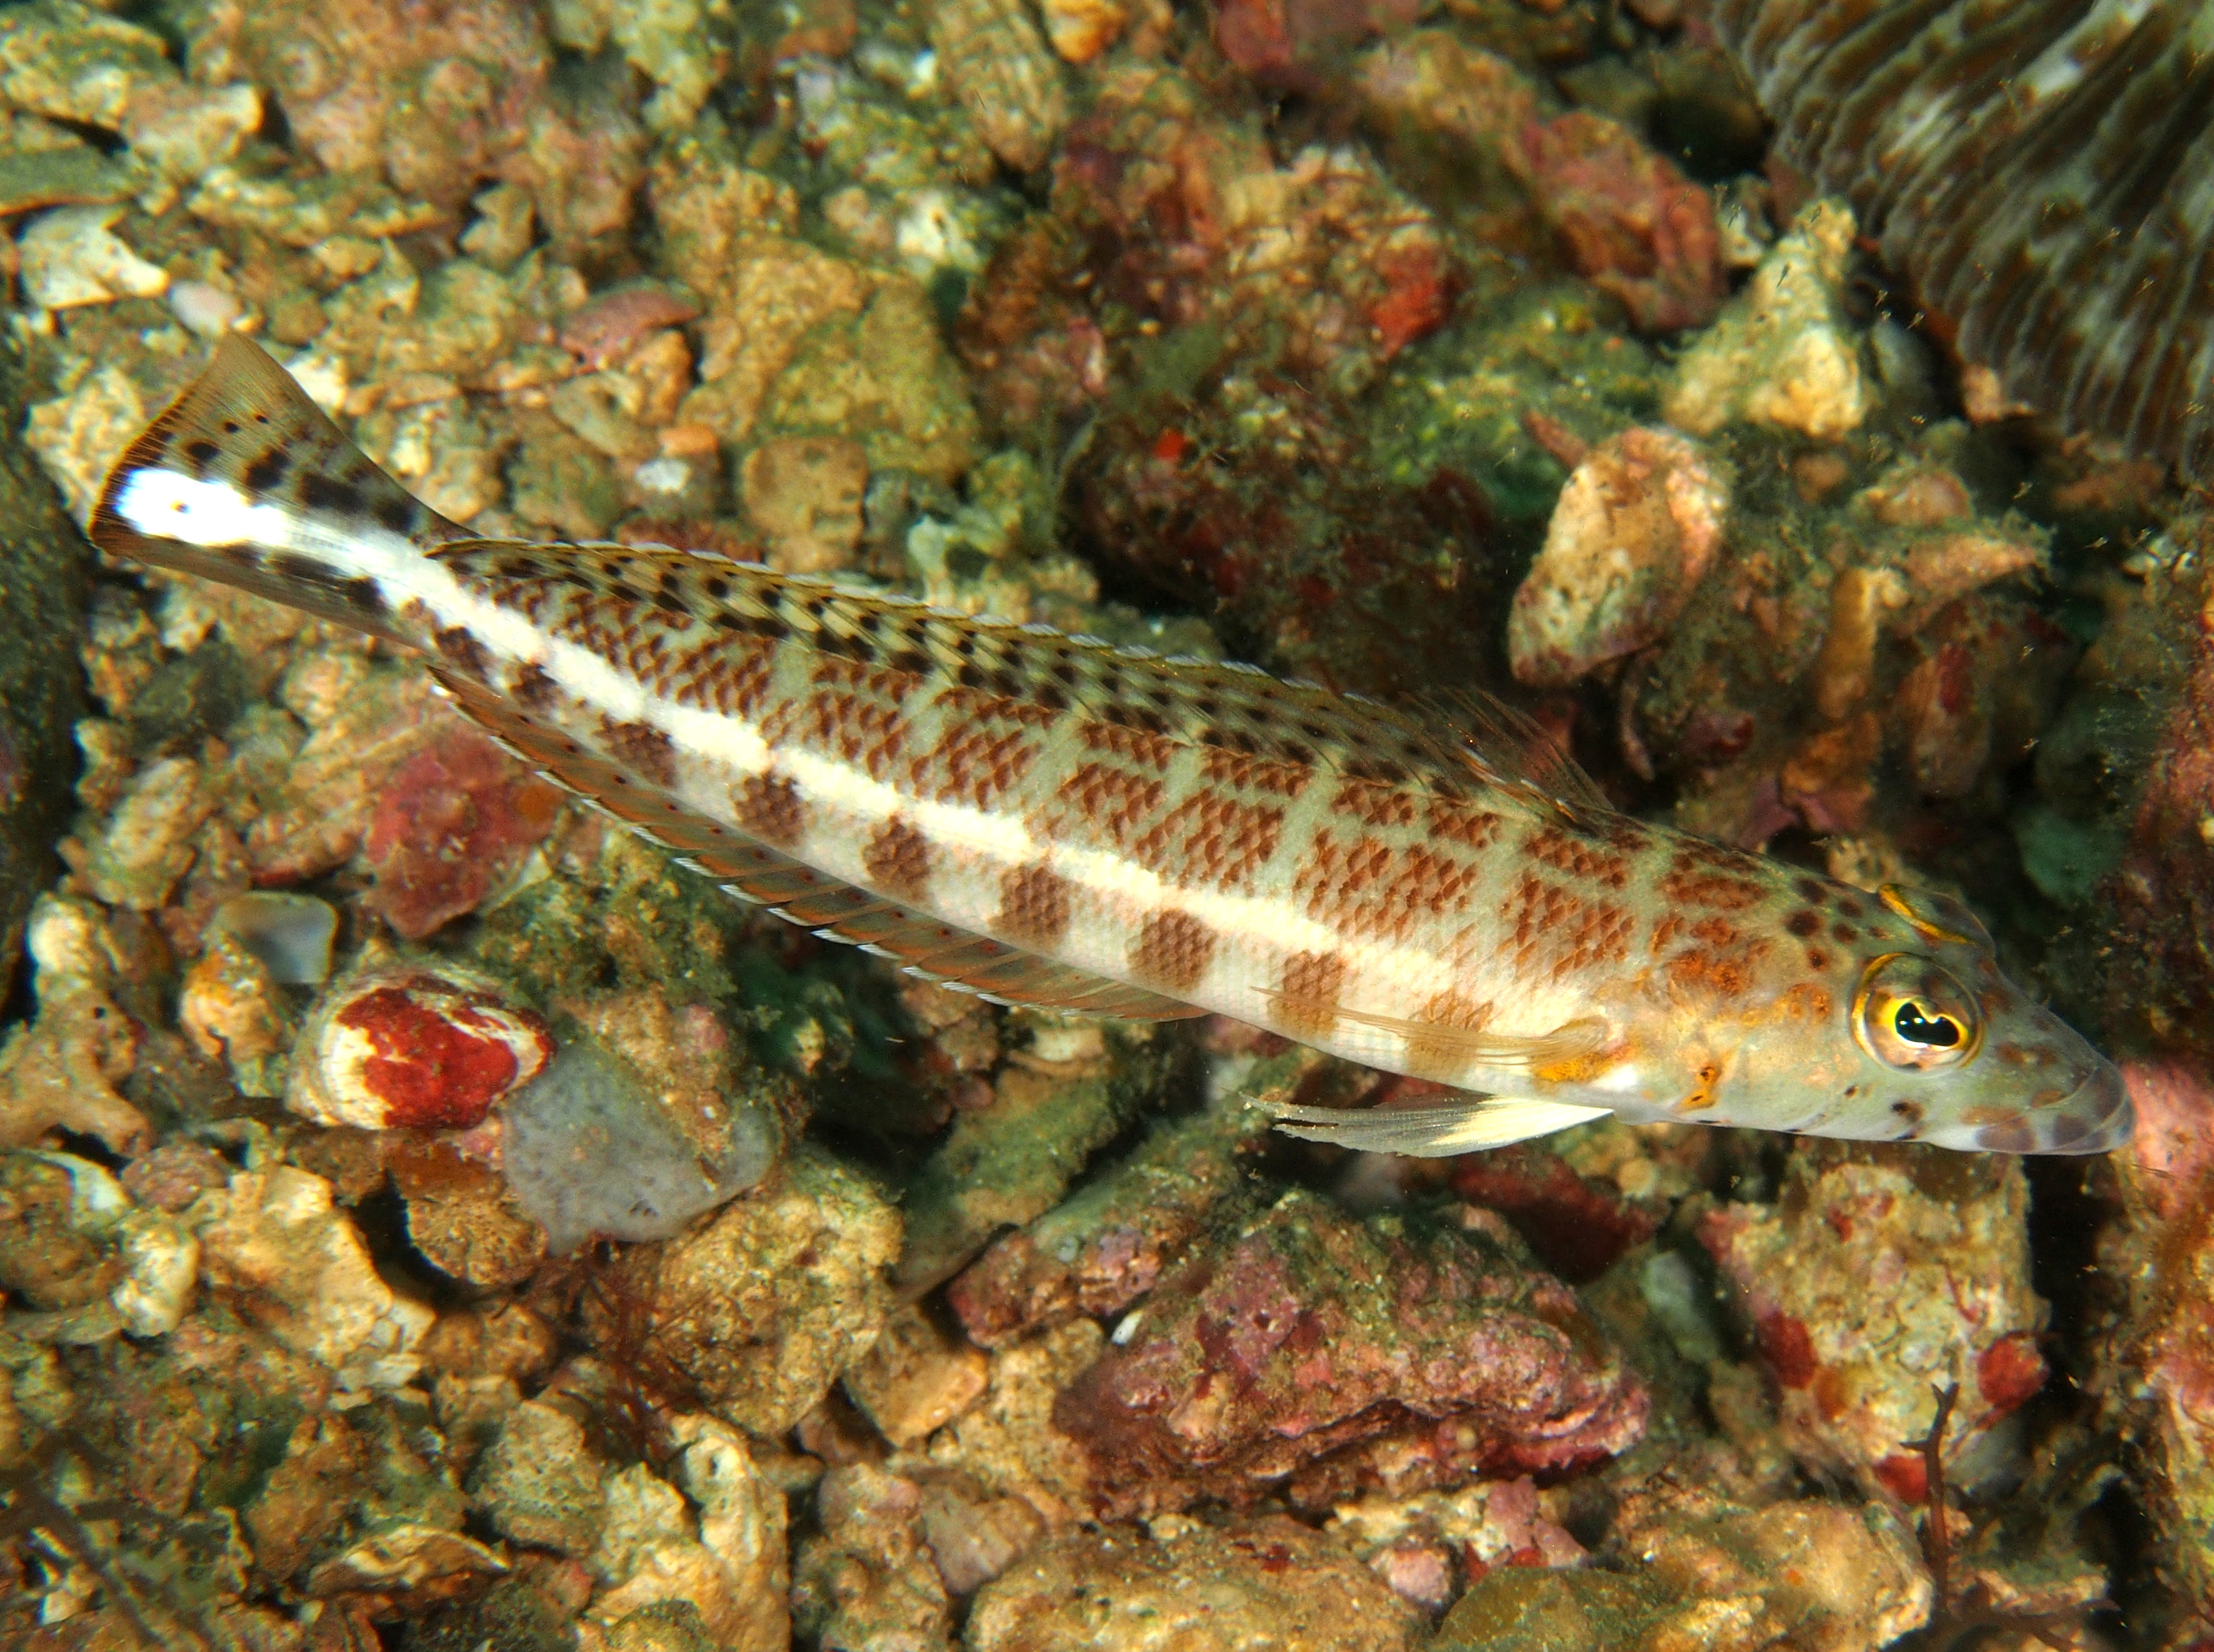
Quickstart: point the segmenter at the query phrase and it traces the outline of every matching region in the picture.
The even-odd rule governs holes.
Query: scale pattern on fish
[[[1542,1134],[1601,1113],[2016,1152],[2101,1152],[2128,1138],[2132,1115],[2116,1071],[2084,1041],[2001,976],[1988,935],[1957,901],[1892,887],[1877,895],[1612,811],[1588,781],[1499,707],[1428,717],[1229,665],[1159,657],[668,548],[484,540],[435,515],[356,450],[259,347],[235,337],[115,466],[90,528],[103,549],[235,584],[419,651],[458,706],[529,762],[639,829],[735,893],[924,974],[1008,1001],[1141,1019],[1220,1012],[1363,1062],[1488,1096],[1367,1112],[1279,1109],[1295,1133],[1373,1149],[1440,1155]]]

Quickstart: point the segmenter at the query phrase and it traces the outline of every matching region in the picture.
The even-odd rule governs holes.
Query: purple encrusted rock
[[[1108,1518],[1177,1508],[1206,1497],[1241,1504],[1283,1490],[1301,1507],[1319,1508],[1374,1489],[1400,1496],[1479,1475],[1568,1470],[1624,1450],[1642,1436],[1648,1395],[1562,1282],[1534,1268],[1498,1217],[1465,1207],[1355,1218],[1317,1196],[1294,1190],[1252,1222],[1199,1250],[1117,1331],[1115,1344],[1059,1398],[1054,1422],[1091,1453],[1094,1502]]]

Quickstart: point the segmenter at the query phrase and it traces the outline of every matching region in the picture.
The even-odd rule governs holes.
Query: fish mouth
[[[2107,1153],[2126,1145],[2134,1135],[2135,1110],[2118,1068],[2102,1063],[2041,1121],[2049,1140],[2039,1151],[2055,1154],[2083,1155]]]

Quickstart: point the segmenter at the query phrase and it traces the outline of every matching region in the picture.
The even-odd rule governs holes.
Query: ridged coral
[[[1849,195],[1890,264],[1911,278],[1920,302],[1956,324],[1961,358],[1994,371],[2006,389],[2081,429],[2109,435],[2202,474],[2214,466],[2214,288],[2206,280],[2214,241],[2214,5],[2184,0],[2122,7],[2083,0],[2034,0],[2003,9],[1964,0],[1944,3],[1828,4],[1823,0],[1715,0],[1710,20],[1745,65],[1763,104],[1780,126],[1778,151],[1825,191]]]

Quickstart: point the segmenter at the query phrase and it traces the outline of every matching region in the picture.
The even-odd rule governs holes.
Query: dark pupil
[[[1941,1015],[1934,1019],[1924,1016],[1919,1003],[1910,1001],[1900,1005],[1894,1015],[1893,1025],[1898,1036],[1907,1042],[1922,1045],[1949,1048],[1959,1044],[1961,1031],[1953,1019]]]

